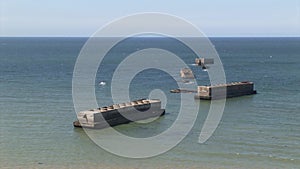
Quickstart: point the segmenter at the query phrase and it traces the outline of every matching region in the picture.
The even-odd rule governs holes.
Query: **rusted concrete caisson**
[[[110,126],[114,126],[127,123],[134,121],[142,120],[154,117],[158,117],[165,114],[165,109],[161,109],[161,101],[154,99],[142,99],[126,103],[116,104],[110,106],[84,111],[79,112],[77,115],[77,121],[73,122],[74,127],[97,128],[105,128]]]
[[[194,79],[195,78],[193,73],[191,69],[189,68],[184,68],[180,70],[180,74],[181,78],[190,79]]]
[[[195,94],[195,99],[212,100],[217,99],[221,99],[235,97],[247,95],[256,94],[256,90],[254,90],[254,84],[253,82],[245,81],[243,82],[236,82],[227,84],[223,84],[211,86],[198,86],[198,92],[196,96]]]
[[[203,68],[201,69],[206,69],[207,67],[207,65],[212,64],[214,64],[214,59],[212,58],[196,58],[195,61],[196,65],[200,66]]]

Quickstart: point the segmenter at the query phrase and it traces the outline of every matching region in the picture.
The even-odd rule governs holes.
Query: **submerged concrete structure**
[[[194,79],[195,78],[193,73],[191,69],[189,68],[184,68],[180,70],[180,74],[181,78],[190,79]]]
[[[207,67],[207,65],[212,64],[214,64],[214,59],[212,58],[197,58],[196,57],[195,62],[198,66],[200,66],[204,69],[208,68]]]
[[[141,99],[130,102],[118,104],[113,105],[85,111],[82,111],[77,114],[77,121],[73,122],[74,127],[97,128],[104,128],[114,126],[131,122],[161,116],[165,114],[165,110],[161,108],[161,101],[153,99]]]
[[[210,86],[198,86],[197,95],[195,95],[195,99],[201,99],[208,100],[221,99],[235,97],[247,95],[256,94],[256,92],[254,89],[254,84],[253,82],[245,81],[243,82],[236,82],[227,84],[223,84]]]

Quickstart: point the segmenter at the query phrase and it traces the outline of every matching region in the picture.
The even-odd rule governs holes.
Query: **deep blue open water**
[[[0,168],[64,168],[101,166],[107,168],[150,168],[154,167],[171,168],[299,168],[300,164],[300,56],[300,38],[210,38],[219,54],[222,61],[228,82],[249,80],[254,82],[258,94],[250,96],[228,99],[221,123],[211,138],[203,144],[198,144],[198,138],[201,128],[206,117],[210,102],[199,102],[200,110],[195,125],[186,138],[177,146],[168,152],[153,158],[145,159],[129,159],[113,155],[100,148],[89,139],[82,129],[73,128],[72,123],[76,118],[72,97],[72,75],[77,56],[87,39],[83,38],[0,38]],[[99,105],[105,105],[111,103],[110,87],[110,79],[120,60],[129,53],[148,47],[163,47],[180,55],[195,73],[198,83],[209,84],[208,77],[199,67],[193,66],[194,57],[183,47],[169,39],[155,38],[139,38],[128,40],[125,45],[116,46],[110,55],[104,60],[98,71],[95,84],[95,91]],[[178,87],[173,79],[163,72],[156,70],[148,70],[139,74],[133,79],[129,94],[132,99],[147,97],[150,91],[156,88],[163,90],[169,99],[166,109],[166,115],[150,125],[131,124],[118,126],[116,129],[131,136],[146,137],[162,132],[174,122],[178,113],[179,95],[170,94],[169,90]],[[106,81],[105,87],[97,84],[102,81]]]

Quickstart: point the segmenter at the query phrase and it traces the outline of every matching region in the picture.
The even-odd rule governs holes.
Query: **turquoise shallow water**
[[[228,99],[221,123],[211,138],[204,144],[198,144],[198,137],[209,108],[210,102],[193,102],[201,107],[194,127],[185,139],[177,146],[170,151],[154,158],[144,159],[131,159],[115,156],[96,146],[81,129],[74,129],[72,123],[76,118],[72,100],[72,75],[75,62],[80,51],[86,40],[85,38],[0,38],[0,151],[0,168],[48,168],[61,168],[102,166],[108,168],[139,167],[150,168],[154,166],[164,168],[298,168],[300,164],[300,96],[299,92],[300,76],[299,68],[300,58],[300,38],[215,38],[211,39],[219,54],[225,69],[227,81],[252,80],[255,84],[257,95]],[[130,90],[131,99],[147,96],[152,89],[159,88],[165,91],[168,101],[165,116],[148,125],[132,124],[119,126],[115,129],[132,136],[143,137],[154,135],[163,131],[173,123],[178,113],[179,96],[170,94],[169,90],[177,87],[173,79],[166,74],[156,70],[148,70],[137,75],[133,81]],[[118,61],[132,51],[148,47],[163,47],[180,54],[196,74],[199,83],[208,84],[208,78],[207,73],[192,65],[193,59],[185,48],[170,40],[158,38],[147,39],[140,38],[130,40],[124,45],[117,46],[110,56],[106,58],[98,71],[96,82],[96,93],[99,105],[105,105],[111,102],[109,91],[111,73],[118,64]],[[99,81],[107,81],[106,86],[98,86]]]

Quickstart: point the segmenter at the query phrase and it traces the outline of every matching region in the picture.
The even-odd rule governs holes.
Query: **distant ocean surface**
[[[0,168],[148,168],[271,168],[299,168],[300,162],[300,38],[211,38],[212,43],[215,47],[223,64],[228,82],[249,80],[254,82],[258,94],[256,95],[227,99],[225,110],[219,126],[211,138],[203,144],[198,144],[198,138],[209,107],[210,101],[199,101],[200,110],[195,125],[186,138],[176,147],[164,154],[149,159],[132,159],[124,158],[111,154],[97,146],[85,133],[82,129],[74,128],[72,123],[76,118],[72,97],[72,77],[74,67],[78,54],[88,38],[2,38],[0,40]],[[159,38],[137,38],[130,39],[123,45],[116,46],[113,52],[104,60],[98,71],[95,84],[98,104],[103,106],[111,103],[110,88],[110,78],[121,58],[130,52],[148,47],[164,47],[180,55],[195,73],[198,83],[203,84],[209,84],[208,74],[197,67],[193,65],[195,57],[191,56],[175,42],[169,39]],[[133,80],[130,90],[130,97],[134,99],[146,97],[152,89],[159,88],[164,91],[166,96],[178,102],[180,98],[168,91],[177,87],[172,78],[157,70],[150,70],[137,75]],[[134,123],[115,127],[119,131],[135,136],[146,137],[163,131],[175,121],[178,111],[178,105],[167,102],[166,115],[150,125],[142,126]],[[98,85],[102,80],[106,85]]]

